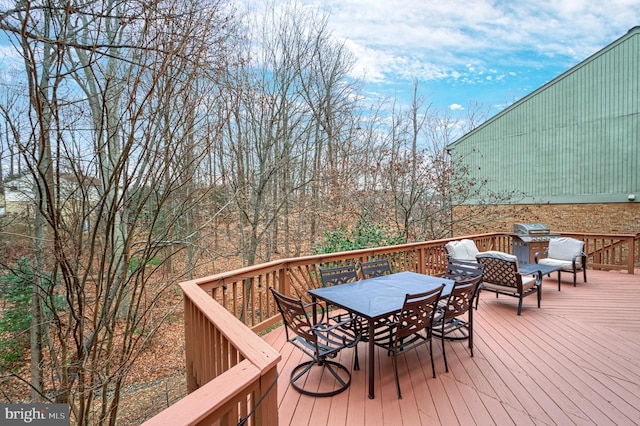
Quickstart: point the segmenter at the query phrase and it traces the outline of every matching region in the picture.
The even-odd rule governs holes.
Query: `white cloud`
[[[400,2],[385,0],[312,0],[305,3],[317,5],[330,12],[330,23],[336,36],[348,40],[359,62],[359,68],[368,70],[367,78],[380,82],[391,73],[398,73],[403,76],[414,75],[430,78],[447,78],[465,72],[464,68],[470,58],[476,59],[486,69],[517,59],[520,51],[565,61],[570,65],[575,64],[619,37],[640,21],[640,8],[632,0],[584,0],[496,1],[482,0],[471,2],[464,0],[450,0],[446,2],[426,2],[422,0],[407,0]]]
[[[416,79],[436,107],[460,112],[469,101],[476,101],[502,109],[506,105],[524,96],[620,37],[640,22],[640,8],[637,0],[541,0],[534,2],[527,0],[448,0],[444,3],[419,0],[290,0],[327,12],[329,27],[336,38],[343,41],[356,60],[351,76],[364,79],[363,91],[372,96],[411,97],[412,80]]]

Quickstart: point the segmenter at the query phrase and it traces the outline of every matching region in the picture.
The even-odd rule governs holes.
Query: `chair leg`
[[[541,306],[541,286],[540,286],[537,291],[538,307],[539,309]]]
[[[472,358],[474,356],[473,351],[473,317],[472,312],[470,309],[468,312],[468,335],[470,354]]]
[[[448,372],[448,364],[446,356],[445,343],[445,335],[444,331],[445,325],[444,318],[442,327],[441,336],[440,336],[442,343],[442,347],[443,357],[445,365],[445,371]],[[431,358],[433,358],[432,355]]]
[[[522,295],[520,295],[519,300],[518,308],[517,311],[517,315],[521,315],[521,312],[523,300]]]
[[[338,382],[343,387],[347,386],[347,382],[345,382],[334,367],[335,366],[340,369],[346,369],[340,364],[338,364],[333,362],[329,362],[325,361],[324,365],[327,370],[333,375]]]
[[[558,271],[558,291],[561,291],[561,273],[562,272]]]
[[[431,363],[432,368],[433,378],[436,378],[436,375],[434,362],[433,355],[432,339],[433,338],[429,339],[429,348]]]
[[[358,344],[355,344],[354,346],[355,352],[354,356],[355,356],[354,366],[354,370],[359,370],[359,363],[358,348]]]
[[[351,374],[345,366],[333,361],[323,360],[322,363],[318,363],[312,360],[313,361],[304,362],[293,369],[290,376],[290,382],[293,388],[302,394],[315,397],[328,397],[336,395],[344,391],[349,387],[351,380]],[[303,384],[306,379],[305,376],[313,366],[318,366],[318,368],[323,368],[333,376],[339,385],[336,389],[325,392],[318,392],[305,389]],[[340,370],[344,376],[345,380],[340,374]],[[298,384],[298,380],[301,380],[301,384]]]
[[[290,380],[293,385],[298,379],[299,379],[303,376],[312,368],[315,363],[313,360],[312,361],[308,361],[297,366],[291,373]],[[300,371],[297,375],[295,374],[299,371]]]
[[[397,359],[398,355],[396,351],[393,355],[393,359],[392,359],[394,370],[395,375],[396,383],[398,398],[402,399],[401,391],[400,387],[398,369],[398,364],[397,366],[398,361]]]

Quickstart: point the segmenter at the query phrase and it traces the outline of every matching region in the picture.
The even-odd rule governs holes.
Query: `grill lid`
[[[550,233],[550,229],[546,225],[538,223],[516,223],[514,226],[514,233],[520,235],[544,235]]]

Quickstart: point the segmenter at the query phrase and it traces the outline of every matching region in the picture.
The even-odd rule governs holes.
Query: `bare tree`
[[[190,213],[206,196],[211,180],[202,178],[202,160],[210,154],[226,117],[209,117],[206,109],[228,89],[219,84],[227,68],[226,53],[231,50],[232,24],[226,5],[215,0],[197,4],[179,0],[157,3],[98,0],[75,5],[21,1],[12,9],[3,9],[0,27],[11,39],[22,56],[29,85],[29,126],[20,130],[19,149],[33,179],[37,214],[34,256],[36,271],[48,272],[52,280],[34,282],[34,308],[46,306],[33,328],[37,334],[31,342],[34,357],[43,341],[47,344],[42,361],[33,358],[39,369],[48,372],[47,382],[33,374],[30,380],[35,393],[51,400],[69,403],[75,424],[115,423],[122,389],[131,368],[167,312],[159,310],[158,302],[175,278],[161,277],[158,272],[174,255],[190,244],[198,224]],[[55,296],[62,295],[67,302],[60,306]]]
[[[383,223],[390,217],[398,233],[408,241],[442,238],[451,234],[454,219],[458,225],[462,223],[472,224],[478,219],[467,216],[454,218],[452,214],[453,204],[461,203],[477,194],[483,183],[470,179],[468,171],[459,165],[451,163],[446,147],[454,141],[460,130],[475,126],[487,115],[488,109],[479,104],[470,103],[465,120],[453,118],[449,112],[441,112],[428,103],[420,93],[418,80],[414,80],[412,95],[407,105],[401,105],[396,98],[371,109],[366,129],[367,139],[363,140],[366,157],[359,159],[365,167],[359,169],[363,188],[359,211],[365,211],[374,222]],[[489,202],[501,198],[495,193]]]
[[[342,42],[333,39],[328,28],[328,16],[320,15],[313,24],[316,31],[308,33],[305,41],[310,51],[309,55],[296,63],[302,78],[300,82],[301,95],[310,114],[310,123],[313,127],[312,162],[301,172],[308,176],[311,183],[311,209],[318,213],[309,216],[308,220],[300,222],[307,225],[310,232],[309,238],[313,240],[317,235],[320,224],[321,212],[327,212],[332,218],[345,212],[351,213],[352,200],[357,190],[358,177],[361,173],[360,166],[358,140],[360,132],[359,100],[360,82],[348,76],[353,66],[355,59]]]
[[[233,184],[241,193],[237,204],[245,264],[253,264],[259,255],[266,261],[278,247],[279,227],[284,224],[285,247],[288,247],[288,219],[294,215],[296,223],[308,223],[308,217],[317,214],[317,210],[291,207],[303,202],[305,192],[311,182],[316,182],[323,170],[320,165],[329,159],[323,146],[341,146],[346,140],[343,132],[346,121],[343,105],[351,93],[345,87],[346,72],[350,64],[344,49],[332,41],[324,17],[316,11],[291,3],[280,5],[267,5],[261,21],[252,23],[251,30],[260,43],[251,47],[253,61],[249,63],[242,78],[242,97],[234,112],[234,122],[228,126],[228,163],[232,168]],[[331,161],[335,163],[349,157],[334,154]]]

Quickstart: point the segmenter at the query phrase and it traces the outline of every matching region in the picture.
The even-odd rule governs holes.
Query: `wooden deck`
[[[470,358],[466,342],[446,342],[449,370],[446,374],[439,340],[433,340],[437,378],[432,378],[427,346],[400,357],[399,368],[403,399],[398,400],[391,359],[379,350],[376,354],[376,399],[367,399],[366,343],[359,344],[361,370],[353,372],[351,385],[345,392],[330,398],[315,398],[301,395],[289,386],[289,373],[305,356],[286,342],[282,326],[263,338],[283,355],[278,368],[280,374],[278,382],[279,420],[281,425],[369,426],[374,425],[574,425],[640,425],[640,270],[633,274],[589,270],[587,283],[580,283],[574,288],[568,275],[563,275],[562,291],[558,292],[556,274],[544,279],[541,309],[537,309],[535,296],[525,298],[521,317],[516,315],[517,299],[486,293],[482,294],[479,310],[475,312],[475,336],[474,357]],[[353,350],[342,352],[339,359],[344,365],[353,366]]]

